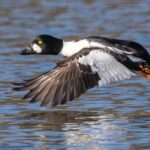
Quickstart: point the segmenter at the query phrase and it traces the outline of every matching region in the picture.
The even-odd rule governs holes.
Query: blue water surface
[[[30,78],[48,70],[53,67],[55,63],[63,59],[61,56],[22,56],[17,54],[32,41],[34,37],[40,34],[50,34],[54,36],[66,39],[72,39],[78,37],[85,37],[91,35],[97,35],[132,40],[139,42],[145,46],[150,51],[150,0],[116,0],[112,1],[106,0],[80,0],[76,1],[72,0],[44,0],[40,1],[34,0],[1,0],[0,9],[0,149],[28,150],[32,149],[39,150],[57,149],[64,150],[74,150],[78,149],[95,150],[150,150],[150,82],[146,79],[139,76],[132,79],[112,84],[102,88],[95,88],[90,90],[74,101],[62,106],[58,106],[53,108],[49,107],[40,107],[39,103],[30,105],[27,101],[20,99],[26,92],[18,93],[12,90],[12,82],[21,81]]]

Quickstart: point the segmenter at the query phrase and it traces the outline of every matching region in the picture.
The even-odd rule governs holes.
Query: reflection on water
[[[62,1],[54,0],[50,1],[46,0],[41,1],[33,0],[25,0],[27,1],[17,0],[12,1],[6,0],[2,0],[0,7],[0,35],[1,39],[0,44],[1,49],[0,52],[0,97],[0,149],[37,149],[41,150],[54,149],[92,149],[97,150],[101,149],[108,150],[122,150],[131,149],[133,150],[150,149],[150,108],[150,86],[149,81],[143,78],[137,77],[133,79],[110,85],[103,88],[95,88],[89,91],[76,100],[65,105],[53,108],[45,107],[39,107],[39,104],[29,104],[25,101],[21,100],[21,97],[24,93],[19,94],[11,90],[12,86],[12,82],[31,77],[47,70],[55,65],[55,63],[63,58],[60,56],[19,56],[17,52],[30,43],[34,36],[43,33],[50,34],[68,39],[80,36],[81,37],[91,35],[98,35],[121,38],[134,40],[140,42],[148,49],[150,48],[150,20],[150,2],[147,0],[125,0],[127,1],[119,0],[115,1],[77,0],[79,1],[67,0]]]
[[[111,110],[107,110],[106,112],[96,109],[95,112],[91,111],[69,111],[64,109],[60,110],[48,111],[20,111],[20,114],[13,115],[7,114],[3,119],[3,123],[1,123],[1,136],[5,142],[1,143],[1,148],[10,148],[13,146],[15,149],[24,147],[29,148],[33,147],[43,149],[49,148],[54,149],[64,148],[73,149],[118,149],[118,150],[123,148],[128,149],[143,147],[147,147],[149,140],[150,133],[149,132],[149,126],[147,122],[150,121],[148,115],[138,113],[134,114],[130,117],[124,116],[120,116]],[[141,139],[139,142],[139,138]]]

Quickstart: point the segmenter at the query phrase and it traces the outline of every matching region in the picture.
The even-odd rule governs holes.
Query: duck
[[[41,102],[41,106],[45,106],[48,105],[52,106],[61,105],[73,100],[77,98],[90,89],[96,87],[102,87],[108,84],[120,81],[131,78],[137,75],[150,79],[150,55],[146,49],[142,45],[138,43],[133,41],[111,38],[104,37],[98,36],[89,36],[84,38],[76,39],[71,41],[67,41],[48,35],[40,35],[33,40],[30,45],[20,52],[21,55],[29,55],[33,54],[38,55],[56,55],[60,54],[64,56],[64,59],[56,64],[56,66],[50,70],[36,77],[22,82],[18,82],[14,83],[14,90],[19,91],[28,91],[22,99],[29,99],[29,103]]]

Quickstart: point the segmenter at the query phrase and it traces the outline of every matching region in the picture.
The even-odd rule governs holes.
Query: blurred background
[[[7,0],[1,0],[0,5],[0,93],[0,149],[12,149],[16,150],[25,149],[37,149],[41,150],[54,149],[66,149],[73,150],[77,149],[110,150],[142,150],[150,149],[150,88],[150,82],[143,78],[137,77],[133,79],[113,84],[103,88],[95,88],[89,91],[76,100],[63,106],[58,106],[54,108],[46,107],[39,107],[39,104],[31,104],[21,99],[24,93],[18,93],[12,90],[12,82],[20,81],[37,75],[53,67],[57,61],[63,60],[61,56],[20,56],[18,53],[32,41],[34,37],[40,34],[48,34],[65,39],[71,39],[79,37],[85,37],[91,35],[96,35],[137,41],[145,46],[149,51],[150,47],[150,0],[116,0],[112,1],[108,0],[80,0],[76,1],[72,0]]]

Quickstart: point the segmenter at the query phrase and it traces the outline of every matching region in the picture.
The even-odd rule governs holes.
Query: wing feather
[[[29,92],[23,97],[30,99],[30,102],[33,103],[38,101],[42,101],[41,105],[47,105],[48,103],[52,106],[55,106],[59,104],[63,104],[74,99],[75,98],[79,96],[90,88],[96,86],[98,83],[99,78],[96,72],[94,74],[91,69],[90,66],[85,66],[78,63],[76,58],[75,58],[71,61],[66,62],[63,64],[59,65],[54,69],[38,77],[28,81],[18,85],[23,87],[18,87],[18,90],[29,90]],[[96,79],[94,78],[97,77]]]
[[[120,62],[115,57],[115,56],[110,54],[105,51],[104,53],[104,49],[96,48],[91,49],[84,49],[80,52],[72,56],[57,64],[57,66],[53,69],[33,79],[26,81],[27,82],[17,84],[19,87],[16,88],[16,90],[29,90],[29,92],[23,97],[30,99],[31,104],[32,103],[36,102],[41,101],[41,105],[47,105],[48,103],[52,106],[55,106],[59,104],[64,104],[69,101],[73,100],[73,99],[78,97],[89,89],[93,87],[98,85],[100,86],[105,85],[109,83],[119,81],[125,79],[131,78],[135,74],[132,70],[125,66],[123,60]]]
[[[88,55],[85,58],[84,56],[80,57],[78,61],[79,61],[80,64],[84,64],[85,66],[87,65],[91,65],[92,67],[90,68],[94,71],[95,69],[98,73],[100,78],[99,85],[100,86],[102,86],[112,82],[116,82],[124,79],[128,79],[136,75],[132,69],[128,68],[128,66],[125,66],[126,62],[129,61],[129,60],[126,55],[121,54],[115,55],[114,55],[106,50],[105,52],[105,49],[100,49],[98,50],[94,50],[90,51]],[[90,82],[94,82],[95,78],[89,78],[92,80],[88,80],[88,84],[90,84]],[[132,63],[132,68],[134,68],[135,64],[131,62],[129,63]],[[121,59],[119,62],[118,58],[122,58]]]

